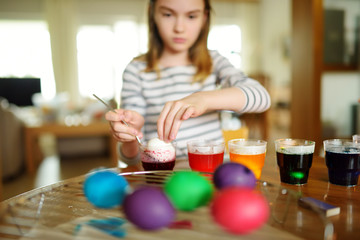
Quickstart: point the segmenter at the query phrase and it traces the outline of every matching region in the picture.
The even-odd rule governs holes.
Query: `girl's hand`
[[[135,136],[142,138],[143,136],[141,132],[141,128],[142,128],[144,124],[144,120],[143,116],[134,111],[121,109],[115,109],[116,113],[112,111],[107,112],[104,118],[110,122],[111,130],[114,137],[117,141],[124,142],[130,142],[136,140]],[[126,126],[122,121],[122,120],[128,123],[129,126]]]
[[[176,136],[181,125],[182,121],[186,120],[192,117],[196,117],[201,115],[207,111],[208,109],[205,99],[202,92],[197,92],[186,97],[182,99],[175,101],[167,102],[164,107],[158,119],[157,124],[158,135],[161,140],[168,142],[175,140]]]

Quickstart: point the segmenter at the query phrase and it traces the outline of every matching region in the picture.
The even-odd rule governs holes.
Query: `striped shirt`
[[[142,130],[144,134],[144,141],[148,141],[153,138],[157,137],[157,120],[166,102],[178,100],[198,91],[208,91],[215,90],[219,83],[222,88],[231,87],[237,87],[243,90],[247,99],[244,108],[238,113],[253,112],[262,112],[266,110],[270,107],[270,98],[266,89],[258,82],[245,76],[241,71],[237,69],[224,57],[216,51],[209,51],[213,61],[213,68],[212,72],[203,83],[192,83],[193,76],[196,72],[196,68],[192,65],[168,67],[160,70],[160,80],[156,72],[145,72],[146,63],[141,61],[135,60],[131,61],[126,68],[123,75],[123,85],[121,97],[121,108],[134,110],[141,114],[145,119],[145,123]],[[177,159],[186,158],[187,154],[186,141],[193,139],[206,139],[217,140],[222,139],[222,135],[218,111],[213,111],[200,116],[183,121],[176,138],[177,150],[176,148]]]

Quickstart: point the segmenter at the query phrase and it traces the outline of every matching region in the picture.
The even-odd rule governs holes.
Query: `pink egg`
[[[270,209],[267,200],[259,193],[248,188],[240,187],[229,187],[218,192],[213,201],[211,208],[211,212],[214,220],[230,233],[237,234],[247,234],[259,228],[264,224],[265,224],[269,216]]]

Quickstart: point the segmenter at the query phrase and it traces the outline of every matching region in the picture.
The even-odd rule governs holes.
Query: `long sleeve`
[[[211,91],[216,89],[214,73],[208,77],[204,83],[192,83],[192,79],[196,71],[195,67],[191,65],[161,68],[160,79],[155,72],[145,72],[146,64],[143,62],[135,60],[130,63],[124,72],[124,78],[121,99],[121,108],[130,109],[138,112],[145,117],[145,123],[142,130],[144,135],[143,141],[148,141],[157,136],[157,120],[166,102],[181,99],[195,92],[202,91]],[[222,139],[222,135],[218,112],[214,111],[202,115],[196,118],[190,118],[182,123],[176,138],[177,148],[176,153],[178,159],[183,159],[187,157],[187,151],[186,142],[193,139],[202,138],[217,140]]]
[[[160,79],[155,72],[144,72],[147,63],[136,60],[132,61],[124,71],[123,80],[122,98],[121,103],[122,108],[134,110],[144,116],[145,120],[145,124],[142,130],[144,134],[144,141],[148,141],[152,138],[157,137],[157,121],[165,103],[171,101],[177,100],[199,91],[212,91],[217,89],[217,82],[224,87],[237,87],[243,91],[246,97],[246,101],[244,106],[238,113],[253,112],[262,112],[266,110],[270,107],[270,97],[266,89],[259,82],[245,76],[241,71],[237,69],[224,57],[215,51],[210,51],[213,61],[213,72],[201,83],[192,83],[193,77],[196,72],[196,68],[192,65],[161,68]],[[222,139],[221,126],[218,111],[212,111],[197,117],[183,121],[180,128],[176,139],[177,145],[177,158],[186,158],[187,154],[186,142],[193,139],[202,138],[217,140]]]
[[[212,56],[213,60],[214,71],[216,75],[219,83],[223,88],[228,87],[237,87],[241,89],[244,93],[246,97],[246,103],[243,109],[238,112],[241,113],[246,113],[244,112],[252,113],[256,113],[263,112],[270,108],[271,102],[270,96],[267,90],[257,81],[253,79],[249,78],[242,72],[231,64],[228,59],[222,56],[216,51],[211,51]]]

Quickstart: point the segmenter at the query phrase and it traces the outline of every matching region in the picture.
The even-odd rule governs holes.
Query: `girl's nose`
[[[176,32],[183,32],[185,28],[184,21],[185,20],[181,17],[177,17],[174,28],[175,33]]]

